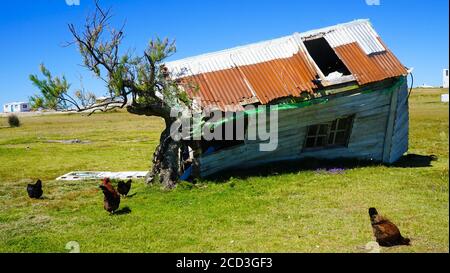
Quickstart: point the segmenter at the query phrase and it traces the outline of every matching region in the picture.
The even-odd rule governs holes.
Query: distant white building
[[[8,103],[3,106],[3,112],[6,113],[12,113],[29,112],[31,109],[31,107],[29,103],[27,102],[11,102],[13,103]]]
[[[444,69],[443,72],[443,88],[449,88],[449,69]]]

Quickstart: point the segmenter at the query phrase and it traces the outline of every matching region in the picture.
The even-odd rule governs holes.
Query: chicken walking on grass
[[[42,181],[40,180],[36,180],[38,181],[34,184],[28,184],[27,188],[28,196],[33,199],[39,199],[42,197],[43,193],[42,186]]]
[[[131,188],[132,181],[131,179],[126,182],[126,183],[123,181],[119,181],[118,184],[118,191],[120,194],[121,195],[125,197],[127,196]]]
[[[410,245],[410,239],[405,238],[401,235],[400,231],[397,226],[386,218],[378,214],[377,210],[374,208],[369,208],[369,214],[374,235],[379,245],[385,247],[389,247],[399,245]]]
[[[102,189],[104,196],[104,209],[110,213],[112,214],[119,208],[120,202],[120,197],[119,193],[115,190],[109,178],[105,178],[100,186],[99,186],[101,190]]]

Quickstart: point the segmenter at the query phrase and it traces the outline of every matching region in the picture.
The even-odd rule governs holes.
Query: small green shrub
[[[10,127],[20,127],[20,121],[17,115],[11,114],[13,115],[8,116],[8,123]]]

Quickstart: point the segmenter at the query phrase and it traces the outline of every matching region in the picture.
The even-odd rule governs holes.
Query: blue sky
[[[245,44],[274,38],[367,17],[388,46],[406,66],[415,68],[414,73],[416,84],[442,85],[442,69],[448,68],[449,46],[448,0],[379,0],[381,5],[367,5],[365,0],[239,0],[180,1],[118,0],[101,0],[102,5],[106,7],[112,6],[115,15],[114,20],[118,25],[126,21],[124,48],[134,48],[138,53],[144,48],[150,38],[155,36],[176,38],[178,51],[171,59],[177,59]],[[0,13],[0,105],[13,101],[27,101],[29,96],[37,92],[28,79],[29,74],[39,73],[39,64],[43,62],[56,75],[65,74],[74,88],[78,88],[82,76],[85,88],[101,96],[106,92],[103,83],[94,77],[81,66],[81,59],[75,47],[64,47],[65,42],[72,40],[67,28],[68,22],[82,26],[85,17],[93,7],[93,0],[80,0],[80,6],[68,6],[65,0],[1,0]]]

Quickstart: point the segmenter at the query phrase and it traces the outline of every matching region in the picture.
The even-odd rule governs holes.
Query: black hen
[[[27,189],[28,195],[30,198],[37,199],[41,198],[43,194],[42,185],[42,181],[40,180],[36,180],[38,181],[34,184],[28,184]]]
[[[118,184],[118,192],[123,196],[127,196],[131,188],[132,181],[131,179],[126,182],[126,183],[123,181],[119,181]]]

